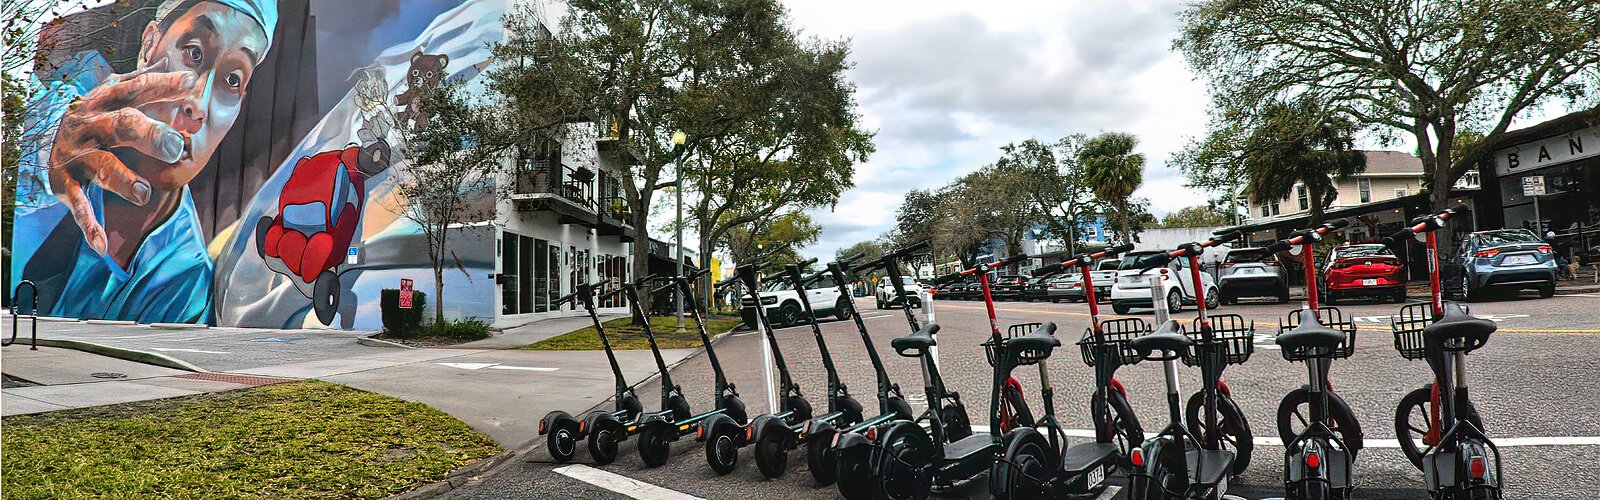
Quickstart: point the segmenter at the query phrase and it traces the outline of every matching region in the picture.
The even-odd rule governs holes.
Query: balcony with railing
[[[510,197],[519,211],[552,211],[559,215],[562,223],[572,223],[593,226],[597,223],[597,213],[598,202],[594,196],[594,171],[587,168],[575,168],[561,163],[550,157],[537,157],[525,161],[516,174],[514,190]]]

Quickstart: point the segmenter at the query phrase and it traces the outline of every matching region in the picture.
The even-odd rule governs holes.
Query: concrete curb
[[[395,342],[369,337],[357,337],[356,339],[359,344],[374,347],[395,348],[410,349],[417,349],[417,347],[410,346]]]
[[[137,321],[127,320],[114,320],[92,319],[82,321],[85,323],[95,325],[137,325]]]
[[[38,345],[52,347],[72,349],[135,362],[198,373],[208,373],[209,371],[187,362],[161,354],[109,346],[88,342],[73,340],[49,339],[42,338],[38,340]]]
[[[150,327],[155,329],[178,330],[197,330],[208,329],[211,327],[206,324],[190,323],[153,323],[148,325]]]
[[[508,449],[498,454],[457,469],[442,479],[407,492],[388,497],[389,500],[415,500],[441,498],[451,491],[487,471],[494,469],[526,450]]]

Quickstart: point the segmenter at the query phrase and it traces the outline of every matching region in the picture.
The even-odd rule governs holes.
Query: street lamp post
[[[676,276],[684,276],[683,231],[683,197],[682,192],[683,182],[683,174],[680,168],[675,168],[676,180],[675,184],[676,198],[676,260]],[[681,290],[676,295],[676,323],[678,333],[683,333],[685,329],[684,314],[684,298]],[[672,134],[672,141],[676,149],[680,148],[687,141],[684,133],[680,131]],[[683,159],[679,158],[676,163],[677,167],[681,167]]]

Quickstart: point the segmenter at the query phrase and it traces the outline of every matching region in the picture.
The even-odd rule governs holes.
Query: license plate
[[[1374,286],[1378,284],[1378,279],[1362,279],[1362,286]]]
[[[1264,274],[1263,270],[1258,268],[1244,268],[1240,270],[1240,274],[1245,275],[1251,275]]]
[[[1089,472],[1086,484],[1088,490],[1092,490],[1104,481],[1106,473],[1105,467],[1096,467]]]
[[[1507,265],[1526,265],[1534,263],[1534,259],[1532,256],[1522,255],[1515,255],[1513,256],[1508,256],[1504,262]]]

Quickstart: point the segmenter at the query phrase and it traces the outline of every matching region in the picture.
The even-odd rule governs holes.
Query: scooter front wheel
[[[1306,388],[1302,387],[1286,395],[1280,403],[1276,416],[1280,439],[1285,443],[1289,443],[1309,426],[1310,410],[1310,393]],[[1341,440],[1354,458],[1364,446],[1364,438],[1360,424],[1347,404],[1333,393],[1328,393],[1328,421],[1324,423],[1335,433],[1339,435]]]
[[[882,456],[879,465],[879,477],[884,497],[898,500],[909,499],[918,500],[927,498],[931,493],[932,484],[926,468],[936,459],[936,449],[932,440],[920,426],[912,422],[901,422],[891,426],[879,439]]]
[[[759,469],[765,478],[772,479],[783,477],[787,464],[786,433],[776,429],[769,429],[762,434],[755,444],[754,455]]]
[[[880,496],[878,479],[871,466],[872,446],[858,446],[839,450],[835,453],[837,486],[841,495],[848,500],[861,500],[874,498]]]
[[[637,442],[639,455],[646,467],[653,468],[664,465],[670,456],[671,450],[671,441],[665,433],[672,432],[672,427],[664,425],[650,425],[640,433]]]
[[[558,463],[569,463],[577,453],[578,429],[578,422],[571,420],[557,421],[550,430],[547,439],[547,448],[552,459]]]
[[[729,425],[721,425],[713,427],[706,439],[706,456],[708,464],[718,475],[725,475],[730,473],[737,467],[738,455],[738,446],[736,433],[744,431],[741,427]]]
[[[1005,453],[1002,459],[996,462],[991,468],[989,480],[991,496],[998,500],[1043,498],[1045,493],[1042,482],[1048,473],[1056,469],[1058,461],[1053,450],[1042,434],[1032,428],[1024,428],[1008,434],[1005,439]]]
[[[1223,449],[1234,450],[1233,475],[1242,474],[1248,466],[1253,448],[1253,434],[1241,409],[1228,397],[1218,393],[1216,397],[1216,408],[1218,413],[1216,421],[1220,432],[1216,433],[1217,440]],[[1204,392],[1197,392],[1186,403],[1186,414],[1189,430],[1202,444],[1210,441],[1211,429],[1202,429],[1203,420],[1201,414],[1204,410]]]

